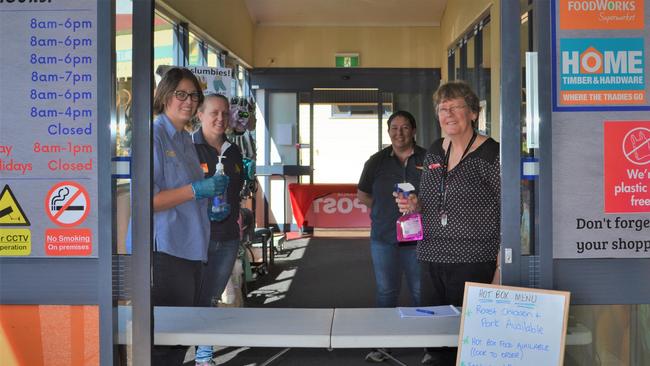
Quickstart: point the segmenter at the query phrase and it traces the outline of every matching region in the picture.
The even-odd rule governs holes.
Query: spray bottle
[[[227,208],[227,202],[226,198],[227,186],[225,187],[224,193],[217,195],[213,198],[211,210],[212,213],[217,214],[224,212]],[[218,163],[216,164],[216,168],[215,175],[225,175],[223,162],[221,162],[222,158],[226,158],[222,155],[218,155]]]
[[[421,214],[416,212],[412,213],[405,213],[399,217],[396,223],[397,240],[401,242],[420,240],[423,238],[423,234]],[[400,183],[395,185],[395,191],[404,197],[408,197],[411,192],[415,191],[415,187],[411,184],[406,182],[407,183]]]

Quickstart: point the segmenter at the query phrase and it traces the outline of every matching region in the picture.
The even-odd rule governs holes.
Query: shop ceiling
[[[439,26],[445,8],[448,0],[307,0],[245,0],[250,16],[257,25],[272,26],[402,26]]]

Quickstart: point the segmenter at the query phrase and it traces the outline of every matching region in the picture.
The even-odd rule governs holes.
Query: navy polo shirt
[[[226,197],[228,205],[230,203],[230,214],[225,220],[218,222],[210,221],[210,240],[217,241],[238,240],[240,237],[239,225],[237,221],[239,217],[240,205],[240,193],[242,189],[244,181],[244,176],[241,151],[238,146],[232,143],[226,139],[222,147],[224,157],[221,162],[224,166],[224,173],[230,178],[228,184]],[[219,152],[205,141],[200,127],[199,129],[192,134],[192,139],[206,178],[214,175],[216,170],[216,165],[218,161]]]
[[[394,155],[392,145],[371,156],[365,164],[358,185],[359,190],[372,195],[373,201],[371,212],[371,239],[389,243],[397,243],[396,228],[396,221],[400,215],[397,205],[392,194],[395,189],[395,184],[409,182],[417,189],[419,188],[423,161],[426,154],[426,149],[416,145],[413,153],[407,160],[405,165],[401,164],[398,157]]]

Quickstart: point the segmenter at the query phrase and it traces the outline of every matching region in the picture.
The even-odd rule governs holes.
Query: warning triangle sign
[[[0,194],[0,226],[30,226],[30,222],[15,197],[8,184],[5,186]]]

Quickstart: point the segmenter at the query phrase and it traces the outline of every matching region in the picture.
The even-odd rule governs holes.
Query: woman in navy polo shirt
[[[185,129],[204,97],[197,79],[188,69],[172,68],[164,76],[158,85],[154,99],[153,149],[154,169],[153,183],[154,239],[152,304],[159,306],[193,306],[197,304],[203,262],[207,261],[209,233],[208,205],[211,197],[223,193],[229,178],[222,176],[205,178],[189,133]],[[187,347],[154,347],[152,353],[152,365],[182,365]]]
[[[239,249],[240,239],[240,228],[238,222],[240,207],[240,192],[243,186],[243,178],[242,155],[238,146],[231,143],[226,136],[226,130],[229,124],[230,106],[228,99],[224,96],[219,94],[210,94],[205,97],[204,103],[199,107],[197,116],[201,123],[201,127],[191,135],[200,161],[203,167],[204,177],[210,177],[215,175],[216,167],[220,157],[224,168],[224,172],[230,179],[226,193],[228,209],[220,212],[210,214],[210,240],[208,254],[208,263],[203,267],[202,283],[199,296],[200,306],[213,306],[213,299],[220,297],[224,290],[232,272]],[[213,346],[208,345],[197,346],[195,361],[195,366],[208,366],[212,365]]]

